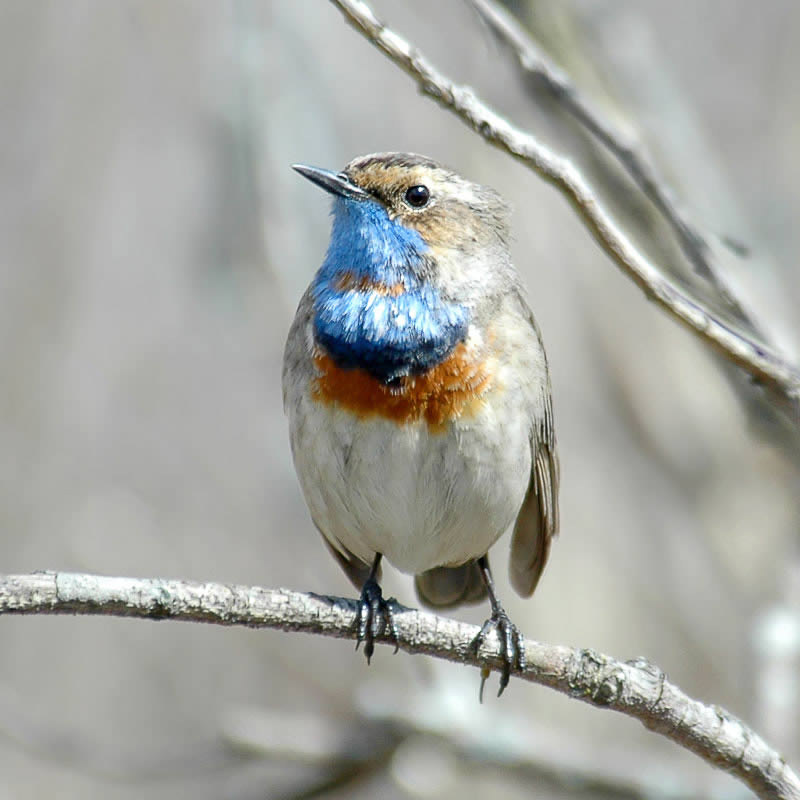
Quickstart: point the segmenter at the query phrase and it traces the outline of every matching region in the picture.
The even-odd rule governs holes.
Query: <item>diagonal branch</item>
[[[632,243],[615,224],[581,174],[570,161],[552,153],[531,135],[515,127],[481,101],[469,87],[458,85],[443,75],[412,45],[380,22],[367,4],[359,0],[331,0],[350,24],[418,82],[420,89],[459,117],[489,142],[512,155],[556,188],[566,197],[596,241],[621,270],[639,286],[651,300],[767,388],[795,424],[800,422],[800,371],[778,353],[725,323],[670,281],[634,247]]]
[[[513,51],[523,72],[535,78],[578,123],[613,155],[642,192],[659,211],[673,231],[685,256],[698,274],[708,281],[734,317],[760,338],[766,340],[764,333],[750,311],[746,310],[720,269],[704,236],[675,202],[672,192],[658,172],[642,142],[619,130],[607,119],[582,95],[566,73],[553,63],[520,23],[495,0],[469,0],[480,16],[501,41]]]
[[[693,700],[666,679],[665,674],[641,658],[624,663],[597,652],[525,641],[526,668],[520,677],[600,707],[616,710],[634,718],[712,764],[731,772],[762,798],[800,799],[800,780],[779,755],[760,736],[723,709]],[[167,619],[296,631],[354,640],[356,601],[286,590],[157,579],[138,579],[49,572],[26,575],[0,576],[0,614],[77,614],[122,616],[161,620]],[[398,606],[395,614],[399,647],[409,653],[426,654],[454,662],[497,669],[502,665],[498,639],[493,635],[477,654],[472,644],[479,630],[476,626]],[[384,633],[377,640],[389,643]]]

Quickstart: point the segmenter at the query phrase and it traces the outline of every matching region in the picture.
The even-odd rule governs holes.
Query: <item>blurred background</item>
[[[327,197],[289,170],[294,161],[339,168],[355,155],[382,150],[420,151],[499,191],[515,206],[513,251],[549,349],[562,469],[562,534],[534,599],[516,599],[506,580],[507,536],[492,553],[502,599],[524,633],[540,640],[602,650],[623,660],[646,655],[692,696],[729,708],[800,765],[800,553],[799,438],[750,384],[651,304],[603,255],[558,193],[428,100],[324,0],[205,2],[3,0],[0,17],[0,570],[11,573],[45,569],[206,580],[353,594],[310,522],[292,467],[280,391],[281,352],[297,300],[324,256],[329,228]],[[349,642],[277,633],[112,618],[0,618],[0,798],[82,798],[521,797],[741,797],[744,788],[628,719],[520,682],[478,706],[478,671],[378,649],[370,669]],[[800,5],[790,0],[754,4],[740,0],[518,0],[508,6],[610,121],[643,142],[766,333],[796,362],[800,350],[800,146]],[[713,291],[685,264],[668,229],[625,177],[535,82],[524,80],[504,47],[463,0],[374,2],[375,11],[450,75],[579,165],[632,237],[668,274],[714,306]],[[409,579],[389,569],[384,588],[406,604],[416,603]],[[724,236],[747,245],[746,258],[722,244]],[[454,612],[479,623],[487,608]]]

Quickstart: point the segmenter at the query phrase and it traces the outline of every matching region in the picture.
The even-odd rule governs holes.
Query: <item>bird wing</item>
[[[558,497],[559,466],[556,451],[546,444],[533,443],[533,461],[529,486],[524,501],[517,518],[512,536],[509,569],[511,583],[517,593],[524,597],[530,596],[535,589],[548,558],[552,540],[558,531]]]
[[[533,422],[530,442],[531,452],[531,473],[526,495],[516,520],[512,536],[509,569],[511,583],[517,593],[524,597],[530,596],[535,589],[548,558],[552,541],[559,529],[558,493],[560,471],[554,431],[549,374],[544,356],[544,376],[534,390],[532,406]],[[522,306],[534,331],[543,355],[541,335],[532,313],[521,297]]]

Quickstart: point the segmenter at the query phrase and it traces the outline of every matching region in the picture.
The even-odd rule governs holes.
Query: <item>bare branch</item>
[[[709,282],[734,316],[762,339],[766,340],[763,330],[754,319],[752,313],[745,309],[716,263],[711,249],[700,231],[677,205],[672,192],[658,172],[642,142],[632,138],[616,128],[581,94],[565,72],[552,62],[518,21],[494,0],[469,0],[481,17],[501,40],[513,51],[522,70],[542,84],[570,115],[576,120],[614,156],[646,197],[654,204],[672,229],[684,254],[696,271]]]
[[[458,85],[443,75],[412,45],[380,22],[366,3],[356,0],[331,0],[342,12],[349,23],[420,84],[420,89],[459,117],[489,142],[509,153],[557,188],[572,205],[593,237],[623,272],[629,277],[654,301],[686,327],[752,376],[754,380],[768,388],[794,423],[800,422],[800,371],[777,352],[729,326],[672,283],[639,252],[615,224],[581,174],[570,161],[552,153],[532,136],[513,126],[481,101],[469,87]]]
[[[739,778],[762,798],[800,799],[800,780],[777,752],[771,749],[761,737],[723,709],[694,700],[666,680],[665,674],[641,658],[624,663],[597,652],[525,641],[526,670],[518,676],[603,708],[612,709],[636,718],[648,727]],[[356,601],[287,590],[158,579],[138,579],[64,573],[37,573],[29,575],[0,576],[0,614],[78,614],[124,616],[159,620],[168,619],[306,632],[354,640]],[[407,652],[426,654],[454,662],[497,669],[503,665],[498,640],[492,635],[476,654],[473,644],[479,630],[476,626],[398,606],[395,613],[400,647]],[[388,643],[384,633],[377,640]]]

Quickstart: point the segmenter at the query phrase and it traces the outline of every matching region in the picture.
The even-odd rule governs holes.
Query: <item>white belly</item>
[[[399,570],[414,574],[442,565],[456,565],[481,556],[512,523],[522,503],[528,485],[531,463],[529,418],[508,402],[488,404],[467,422],[455,422],[439,432],[431,432],[424,420],[401,424],[378,417],[360,419],[348,411],[318,403],[306,396],[290,411],[293,451],[299,478],[313,518],[323,534],[337,549],[343,547],[368,564],[379,551]]]

